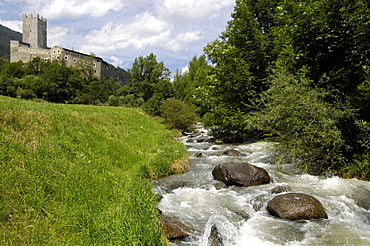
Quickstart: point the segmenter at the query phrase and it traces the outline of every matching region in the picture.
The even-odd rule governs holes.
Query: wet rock
[[[267,171],[259,167],[252,165],[248,163],[244,163],[226,162],[215,167],[212,173],[214,179],[224,182],[226,185],[249,186],[257,185],[269,183],[271,179]]]
[[[229,150],[225,150],[222,154],[222,155],[233,156],[237,157],[244,156],[244,154],[243,154],[237,150],[233,149],[227,149]]]
[[[210,138],[199,138],[198,140],[197,138],[197,143],[202,143],[210,142],[214,141]]]
[[[251,199],[250,202],[252,206],[255,211],[260,211],[265,208],[268,201],[268,200],[267,196],[263,195],[259,195],[261,196],[257,196]]]
[[[272,194],[277,194],[281,193],[288,192],[292,191],[292,188],[287,186],[278,186],[274,188],[271,191]]]
[[[273,199],[269,201],[267,205],[267,209],[270,214],[279,218],[291,220],[301,220],[318,219],[327,218],[327,215],[321,203],[315,198],[313,196],[301,193],[287,193],[289,194],[276,195]]]
[[[234,213],[246,220],[248,220],[252,217],[245,211],[240,210],[238,211],[237,211]]]
[[[217,227],[214,224],[211,228],[210,237],[209,235],[208,241],[208,245],[211,246],[224,246],[222,238],[218,231]]]
[[[194,143],[196,141],[193,139],[190,139],[186,140],[186,143]]]
[[[173,217],[166,216],[162,216],[162,227],[163,231],[167,238],[167,239],[172,240],[181,239],[187,237],[190,233],[190,229],[185,225],[178,219]]]
[[[199,152],[197,153],[196,154],[195,152],[194,157],[204,157],[203,153]]]

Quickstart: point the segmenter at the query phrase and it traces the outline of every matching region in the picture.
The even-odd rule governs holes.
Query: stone
[[[210,235],[208,239],[208,245],[211,246],[224,246],[222,238],[218,231],[217,227],[214,224],[211,228]]]
[[[281,193],[288,192],[292,191],[292,188],[287,186],[278,186],[274,188],[271,191],[272,194],[277,194]]]
[[[222,155],[233,156],[237,157],[244,156],[244,154],[243,154],[237,150],[233,149],[227,149],[229,150],[225,150],[222,154]]]
[[[194,154],[194,157],[204,157],[203,153],[199,152],[198,152]]]
[[[246,163],[226,162],[215,167],[212,173],[214,179],[224,182],[226,185],[249,186],[259,185],[269,183],[271,179],[267,171],[262,168]]]
[[[287,193],[289,194],[276,195],[273,199],[269,201],[267,205],[267,209],[271,215],[280,218],[290,220],[301,220],[320,219],[327,218],[327,215],[320,201],[319,201],[314,197],[310,195],[301,193]]]
[[[190,229],[178,219],[173,217],[166,216],[162,216],[162,228],[165,235],[167,239],[172,240],[182,239],[189,236],[190,232]]]

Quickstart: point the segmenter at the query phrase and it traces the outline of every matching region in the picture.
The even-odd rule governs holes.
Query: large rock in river
[[[301,193],[287,193],[289,194],[276,195],[273,199],[269,201],[267,205],[267,209],[271,214],[275,216],[283,219],[294,220],[301,220],[318,219],[327,218],[327,215],[321,203],[315,198],[313,196]]]
[[[185,225],[178,219],[173,217],[163,216],[162,221],[162,227],[163,231],[167,238],[167,239],[172,240],[181,239],[187,237],[190,233],[190,229]]]
[[[227,185],[250,186],[256,185],[265,184],[270,182],[270,177],[266,170],[248,163],[244,163],[226,162],[215,167],[212,174],[215,180],[218,180],[223,182]]]

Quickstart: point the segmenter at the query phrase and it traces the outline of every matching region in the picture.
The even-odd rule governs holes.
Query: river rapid
[[[210,137],[207,130],[198,125],[198,135],[189,135],[178,139],[186,145],[189,152],[190,164],[187,172],[180,175],[175,175],[161,179],[155,181],[155,191],[163,197],[158,206],[164,215],[176,217],[191,229],[191,235],[186,240],[173,242],[170,245],[208,246],[211,227],[216,226],[225,246],[270,245],[370,245],[370,183],[354,179],[344,179],[337,177],[314,176],[302,173],[291,164],[279,165],[273,165],[274,153],[270,148],[273,143],[259,142],[234,145],[227,144],[221,145],[216,145],[207,141]],[[290,187],[292,192],[299,192],[311,195],[318,199],[324,207],[328,215],[328,219],[294,222],[276,218],[270,215],[266,208],[267,202],[277,195],[270,191],[277,186]],[[272,183],[263,185],[248,187],[224,186],[221,182],[213,180],[212,171],[216,165],[223,163],[228,161],[247,162],[265,169],[271,175]],[[222,153],[228,149],[235,149],[246,155],[241,157],[223,156]]]

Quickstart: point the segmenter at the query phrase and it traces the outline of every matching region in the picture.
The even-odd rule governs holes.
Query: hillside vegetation
[[[136,109],[43,103],[39,103],[0,96],[0,245],[161,245],[165,244],[159,224],[155,196],[147,179],[174,173],[174,166],[170,163],[177,163],[186,156],[186,148],[174,140],[170,132],[161,124],[142,114]]]

